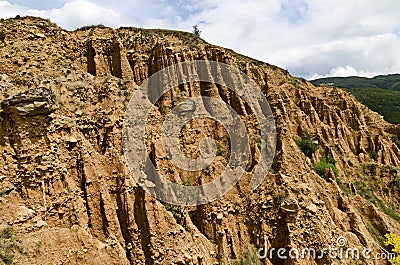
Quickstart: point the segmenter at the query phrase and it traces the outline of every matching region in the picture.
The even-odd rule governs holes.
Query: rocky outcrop
[[[1,102],[1,108],[3,112],[8,113],[15,113],[21,116],[44,115],[48,115],[56,110],[56,105],[54,95],[50,89],[46,88],[39,88],[35,89],[30,89],[24,92],[20,93],[2,101]]]
[[[23,248],[8,249],[15,262],[21,264],[42,264],[48,261],[58,264],[230,264],[233,259],[241,259],[251,244],[257,249],[263,247],[313,247],[319,250],[333,245],[340,236],[346,237],[349,247],[370,248],[376,253],[381,251],[378,239],[388,231],[399,233],[399,185],[400,150],[392,140],[393,135],[400,136],[399,126],[388,124],[377,114],[369,110],[344,91],[330,87],[315,87],[304,80],[292,77],[284,70],[209,44],[189,33],[131,28],[113,29],[95,26],[67,33],[45,19],[29,18],[2,21],[2,30],[6,33],[5,45],[0,51],[0,99],[2,103],[0,135],[0,228],[10,228]],[[232,106],[244,121],[249,135],[251,158],[242,179],[222,198],[211,203],[195,207],[177,207],[161,203],[143,191],[131,177],[122,151],[121,138],[124,114],[131,97],[139,85],[152,74],[170,65],[195,59],[223,62],[239,68],[254,80],[268,99],[274,114],[278,132],[276,159],[264,182],[251,194],[248,189],[254,168],[259,160],[261,143],[257,123],[248,107],[241,97],[224,86],[205,83],[188,83],[175,87],[158,101],[147,119],[146,142],[151,162],[171,181],[193,185],[209,182],[221,174],[230,157],[228,136],[224,127],[213,121],[193,119],[182,128],[179,143],[186,157],[196,157],[199,153],[200,140],[207,136],[215,140],[217,152],[212,165],[197,172],[188,172],[172,166],[160,143],[160,133],[164,117],[174,106],[177,114],[184,116],[194,111],[197,105],[187,98],[202,96],[215,97]],[[331,258],[281,261],[276,255],[263,260],[263,264],[343,264],[358,262]],[[323,158],[333,159],[339,175],[327,168],[322,177],[315,173],[313,166]],[[307,157],[295,143],[306,133],[311,136],[311,152]],[[151,172],[147,171],[146,185],[153,186]],[[368,264],[388,264],[378,260],[362,260]],[[53,91],[32,88],[51,87]],[[35,34],[42,34],[46,38],[34,38]],[[54,96],[59,107],[55,111]],[[219,80],[226,84],[232,80]]]

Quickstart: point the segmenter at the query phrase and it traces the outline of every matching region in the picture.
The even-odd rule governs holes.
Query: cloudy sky
[[[71,30],[81,26],[101,23],[108,26],[132,26],[150,28],[165,28],[192,31],[192,26],[197,24],[202,32],[201,36],[210,43],[234,49],[238,52],[287,69],[292,74],[310,79],[325,76],[347,76],[351,75],[372,76],[379,74],[400,73],[400,0],[394,0],[256,0],[251,1],[245,0],[127,0],[116,1],[102,0],[46,0],[42,1],[32,0],[0,0],[0,17],[7,18],[18,15],[32,15],[49,18],[63,28]]]

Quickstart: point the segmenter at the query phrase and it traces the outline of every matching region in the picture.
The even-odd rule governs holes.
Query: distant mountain
[[[400,74],[392,74],[390,75],[380,75],[372,78],[360,77],[333,77],[317,79],[310,82],[317,86],[324,84],[335,86],[342,88],[379,88],[383,89],[400,91]]]
[[[389,75],[381,75],[373,78],[357,77],[334,77],[317,79],[310,82],[317,86],[326,85],[339,87],[349,92],[358,100],[373,110],[384,116],[385,120],[391,123],[400,124],[400,74],[393,74]]]

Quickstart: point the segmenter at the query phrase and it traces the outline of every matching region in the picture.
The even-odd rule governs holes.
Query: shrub
[[[262,265],[262,263],[259,258],[257,254],[257,249],[252,245],[250,245],[243,251],[241,260],[233,260],[232,263],[234,265]]]
[[[400,176],[397,176],[393,178],[390,184],[391,184],[392,187],[397,187],[397,188],[400,193]]]
[[[341,177],[336,177],[336,183],[340,186],[342,183],[341,179],[339,178]]]
[[[377,165],[375,164],[367,164],[363,165],[363,173],[369,175],[375,176],[377,172]]]
[[[179,206],[166,204],[165,207],[167,211],[171,212],[174,218],[178,224],[182,224],[181,223],[183,219],[183,216],[184,212],[182,210]]]
[[[11,228],[9,227],[7,227],[3,229],[0,232],[0,238],[5,239],[11,239],[13,235],[13,232]]]
[[[316,173],[322,177],[324,177],[325,169],[327,168],[331,168],[333,171],[337,179],[339,174],[337,167],[335,166],[335,162],[333,158],[329,155],[328,157],[322,157],[319,162],[314,165],[314,169]]]
[[[400,147],[400,138],[396,135],[392,135],[391,140],[392,138],[392,140],[396,145],[399,149]]]
[[[301,134],[300,138],[294,140],[299,148],[307,157],[311,158],[313,153],[314,153],[314,147],[315,149],[314,143],[312,138],[308,132]]]
[[[6,252],[0,251],[0,259],[5,263],[3,264],[9,265],[13,264],[13,256],[11,254]]]
[[[369,154],[370,158],[374,160],[377,160],[378,156],[378,155],[379,154],[374,151],[370,151]]]
[[[384,213],[393,219],[399,222],[400,222],[400,216],[396,211],[396,210],[387,205],[376,196],[374,191],[372,187],[365,185],[367,184],[361,181],[357,181],[353,183],[356,189],[358,194],[375,205],[377,207]]]

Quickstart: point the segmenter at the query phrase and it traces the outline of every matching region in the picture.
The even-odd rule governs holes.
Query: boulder
[[[185,114],[194,112],[196,109],[196,105],[194,101],[190,99],[188,99],[180,103],[175,107],[173,108],[173,112],[179,115],[185,115]]]
[[[43,88],[30,89],[26,91],[13,96],[1,102],[1,108],[3,112],[10,113],[15,113],[21,116],[42,115],[48,115],[56,110],[56,104],[51,90],[47,88]]]
[[[283,212],[290,213],[294,213],[298,212],[300,208],[296,200],[291,198],[290,198],[286,200],[281,204],[281,209]]]

